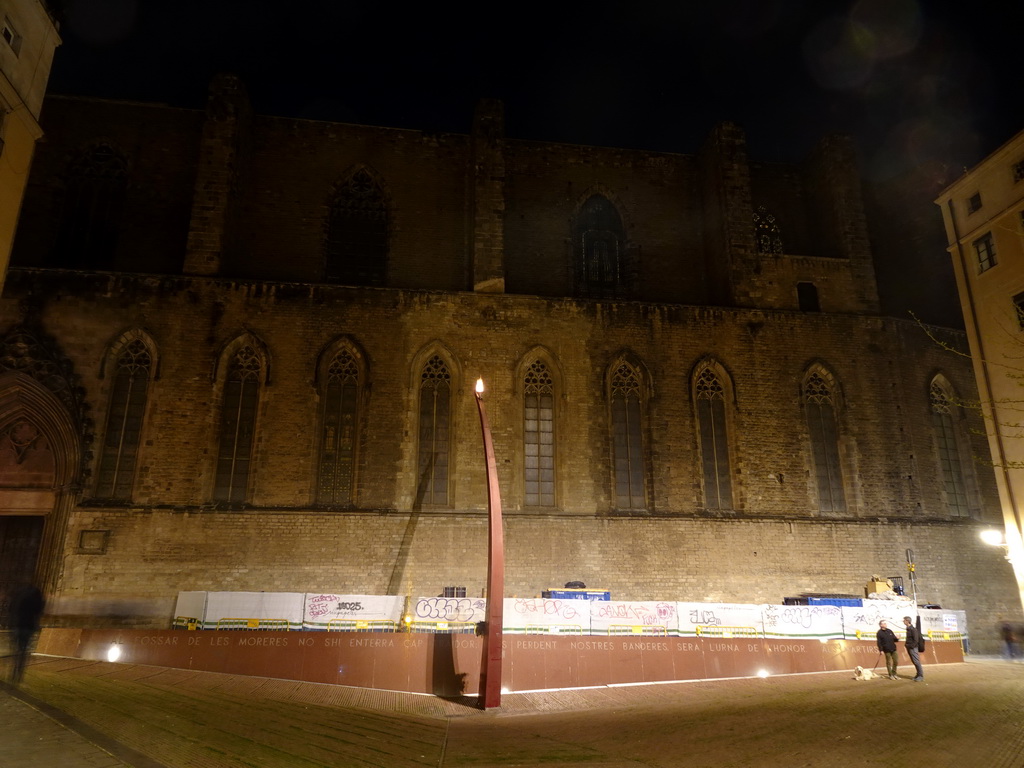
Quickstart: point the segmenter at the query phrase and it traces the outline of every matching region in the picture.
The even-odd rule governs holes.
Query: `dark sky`
[[[929,0],[720,0],[659,2],[425,3],[353,2],[349,0],[295,0],[291,3],[225,0],[63,0],[61,33],[65,43],[57,52],[51,80],[51,92],[165,102],[182,107],[202,107],[209,76],[221,69],[242,76],[258,113],[466,133],[477,97],[499,97],[506,103],[506,133],[510,137],[693,153],[715,123],[729,119],[746,129],[752,157],[765,160],[799,160],[824,133],[837,130],[857,137],[868,174],[880,179],[921,162],[944,168],[972,165],[1024,126],[1016,51],[1020,27],[1008,19],[1010,2]],[[963,22],[964,13],[982,21]]]

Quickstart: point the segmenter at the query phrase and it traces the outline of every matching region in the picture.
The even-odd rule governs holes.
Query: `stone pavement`
[[[58,711],[21,694],[3,682],[0,686],[0,721],[2,728],[0,739],[0,767],[9,768],[66,765],[70,768],[121,768],[128,765],[80,733],[68,727],[67,719]]]
[[[926,682],[878,680],[857,683],[847,672],[504,695],[501,709],[482,712],[474,708],[475,699],[452,701],[428,696],[231,675],[36,656],[20,689],[0,686],[0,768],[168,767],[241,768],[383,766],[587,766],[593,768],[652,766],[783,766],[793,768],[844,766],[901,766],[1013,768],[1024,766],[1024,665],[990,659],[969,659],[966,663],[926,667]]]

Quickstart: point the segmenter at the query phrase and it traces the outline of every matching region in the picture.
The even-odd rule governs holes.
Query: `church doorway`
[[[78,436],[63,400],[29,373],[51,373],[56,366],[24,364],[21,370],[1,370],[13,367],[14,356],[8,343],[8,354],[0,357],[0,627],[8,624],[8,596],[14,587],[32,582],[50,598],[57,593],[70,514],[75,498],[74,480],[80,454]],[[44,382],[52,384],[53,376],[40,375]]]
[[[44,517],[36,515],[0,515],[0,628],[9,628],[9,597],[16,588],[34,579],[42,537]]]

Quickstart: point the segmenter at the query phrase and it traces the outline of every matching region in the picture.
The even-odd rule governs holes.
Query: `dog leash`
[[[876,668],[881,658],[881,652],[880,650],[877,658],[872,668],[872,672]]]

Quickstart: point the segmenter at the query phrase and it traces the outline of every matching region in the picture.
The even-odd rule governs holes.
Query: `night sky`
[[[745,128],[753,159],[799,161],[823,134],[837,130],[858,139],[867,176],[881,180],[916,166],[928,166],[939,176],[971,166],[1024,127],[1017,49],[1020,28],[1007,18],[1011,4],[989,0],[861,0],[855,3],[820,0],[725,0],[658,2],[401,3],[300,0],[291,3],[224,0],[65,0],[60,8],[63,45],[57,50],[50,85],[53,93],[163,102],[174,106],[202,108],[209,79],[218,70],[241,75],[258,113],[448,132],[468,133],[473,106],[480,96],[504,99],[508,137],[694,154],[714,124],[728,119]],[[971,24],[958,17],[964,13],[982,17]]]

